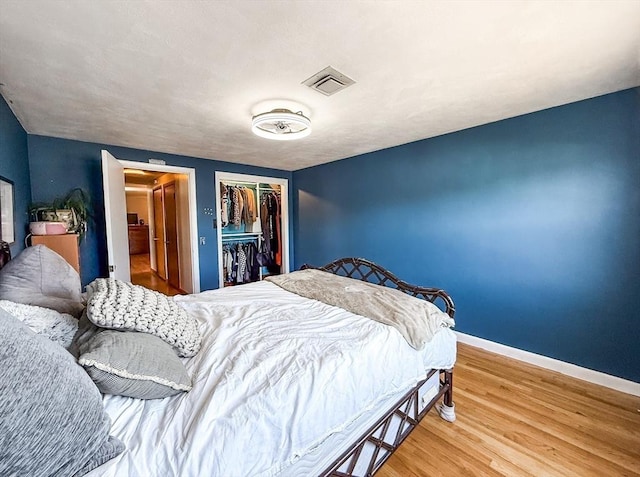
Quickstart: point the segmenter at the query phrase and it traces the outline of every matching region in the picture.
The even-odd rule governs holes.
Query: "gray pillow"
[[[0,299],[48,308],[77,317],[81,314],[84,307],[81,296],[81,284],[79,275],[74,268],[59,255],[44,245],[35,245],[24,250],[0,270]]]
[[[98,327],[88,319],[86,308],[78,322],[78,329],[73,338],[72,343],[68,350],[77,360],[79,357],[79,349],[85,345],[85,344],[96,334],[106,330]]]
[[[83,366],[101,391],[106,394],[120,395],[143,399],[165,398],[191,389],[191,380],[184,366],[171,346],[159,338],[150,334],[135,332],[104,330],[96,334],[86,343],[79,347],[80,357],[78,362]]]
[[[0,309],[0,417],[0,475],[9,477],[80,476],[121,453],[125,447],[116,438],[109,439],[110,420],[103,407],[100,393],[89,377],[66,350],[45,338],[34,333],[13,316]]]
[[[199,350],[202,343],[197,320],[191,316],[171,298],[159,292],[111,278],[97,278],[87,286],[87,316],[90,321],[101,328],[118,329],[124,331],[138,331],[155,335],[175,348],[181,357],[193,357]]]

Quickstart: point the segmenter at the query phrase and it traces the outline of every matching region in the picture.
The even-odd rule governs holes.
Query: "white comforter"
[[[115,396],[104,396],[105,407],[113,421],[112,434],[122,439],[128,448],[121,456],[91,472],[89,476],[122,477],[217,476],[221,477],[278,476],[293,475],[290,466],[299,458],[390,394],[409,387],[425,376],[425,367],[449,368],[454,364],[455,352],[436,353],[429,345],[421,352],[414,350],[395,329],[331,306],[297,296],[267,281],[177,298],[181,306],[198,318],[203,338],[202,348],[196,357],[183,360],[193,379],[193,391],[176,397],[147,401]],[[450,329],[442,329],[433,340],[440,340],[439,334],[446,335],[450,345]]]

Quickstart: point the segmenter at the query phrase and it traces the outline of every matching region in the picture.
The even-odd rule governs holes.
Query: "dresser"
[[[80,274],[79,244],[78,239],[78,234],[64,234],[62,235],[31,235],[31,244],[36,245],[41,244],[46,246],[60,255]]]
[[[129,254],[131,255],[149,253],[150,248],[149,243],[149,225],[129,225],[128,228]]]

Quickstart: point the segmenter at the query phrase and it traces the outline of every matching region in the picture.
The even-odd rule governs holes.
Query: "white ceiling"
[[[331,0],[227,1],[0,0],[0,90],[28,133],[293,170],[324,163],[640,85],[640,1],[434,1]],[[294,103],[310,116],[314,128],[310,137],[292,142],[262,140],[250,132],[251,115]],[[356,84],[328,98],[300,83],[329,65],[355,80]]]

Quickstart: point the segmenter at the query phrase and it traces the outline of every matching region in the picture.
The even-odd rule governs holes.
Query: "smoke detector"
[[[276,140],[293,140],[302,138],[308,136],[311,132],[311,123],[309,119],[300,112],[295,113],[287,109],[273,109],[272,111],[259,114],[253,117],[252,122],[252,130],[254,134],[264,138]]]
[[[317,73],[303,82],[301,83],[327,96],[332,95],[342,90],[355,83],[352,79],[336,70],[330,66]]]

